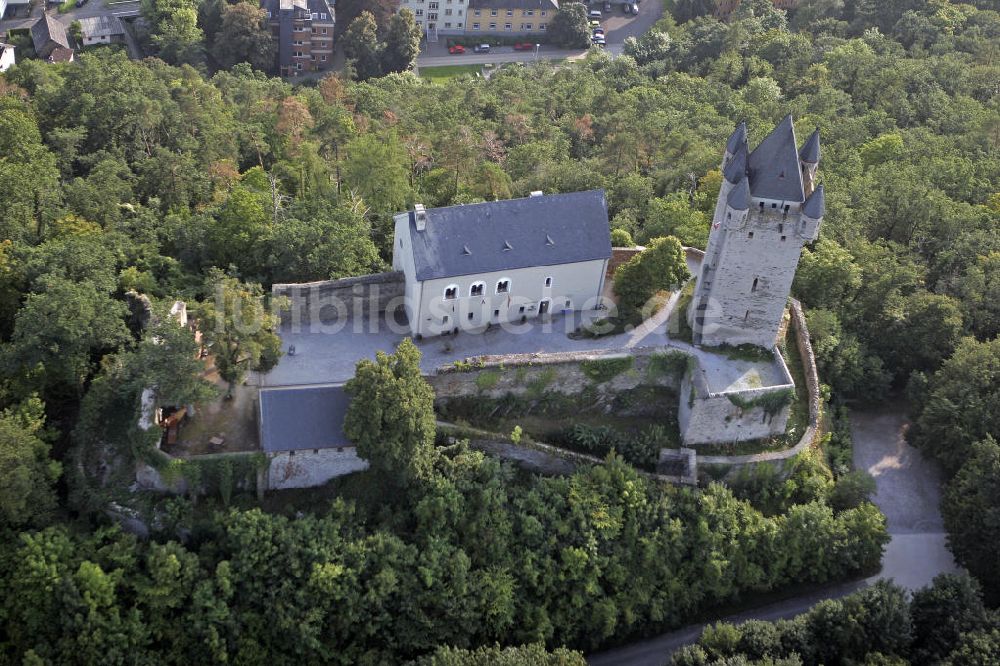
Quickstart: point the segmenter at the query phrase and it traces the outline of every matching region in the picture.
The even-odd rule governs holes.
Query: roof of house
[[[558,10],[559,4],[557,0],[469,0],[469,9],[506,9],[519,10],[532,9]]]
[[[745,122],[741,121],[729,138],[727,142],[727,151],[731,154],[735,154],[738,148],[742,145],[746,143],[747,137],[746,125]]]
[[[101,16],[89,17],[78,19],[81,27],[81,32],[83,36],[88,38],[109,37],[124,34],[124,27],[120,19],[116,16],[103,15]]]
[[[48,42],[51,41],[69,51],[70,47],[65,26],[48,14],[44,14],[31,26],[30,31],[34,47],[37,52],[41,52]]]
[[[804,198],[797,143],[791,114],[788,114],[779,124],[753,151],[749,156],[749,165],[750,188],[754,197],[796,202],[802,202]]]
[[[428,209],[425,231],[417,231],[414,212],[408,213],[417,280],[424,280],[540,266],[565,264],[610,258],[611,250],[607,203],[603,189],[562,194],[542,195],[510,200]]]
[[[821,183],[809,197],[805,202],[802,211],[804,215],[813,219],[819,219],[823,217],[825,213],[825,198],[824,187]]]
[[[262,388],[260,393],[261,446],[263,451],[270,452],[341,447],[352,445],[343,432],[343,422],[351,400],[341,385],[317,385],[315,386]]]
[[[74,59],[74,50],[70,48],[65,48],[57,45],[51,52],[48,59],[49,62],[72,62]]]

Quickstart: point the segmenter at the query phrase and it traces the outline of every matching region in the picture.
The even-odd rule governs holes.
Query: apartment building
[[[467,0],[401,0],[400,7],[408,8],[413,12],[416,23],[424,34],[432,37],[438,34],[447,35],[464,34],[468,11]]]
[[[469,7],[465,33],[473,35],[478,34],[543,34],[560,6],[557,0],[469,0]]]
[[[281,77],[294,77],[304,73],[326,70],[332,65],[335,19],[334,12],[327,0],[261,0],[261,8],[266,11],[270,29],[277,45],[276,68]]]

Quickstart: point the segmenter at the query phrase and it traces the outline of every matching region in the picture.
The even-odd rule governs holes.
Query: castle
[[[748,146],[746,126],[742,122],[728,139],[721,167],[723,176],[704,259],[687,315],[696,345],[708,346],[749,344],[770,349],[775,343],[803,245],[817,238],[825,207],[823,186],[815,184],[820,154],[819,133],[815,130],[799,151],[792,118],[789,114],[752,152]]]

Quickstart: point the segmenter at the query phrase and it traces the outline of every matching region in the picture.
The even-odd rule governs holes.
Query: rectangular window
[[[545,31],[546,29],[546,25],[545,23],[541,23],[540,25],[539,23],[539,30]]]
[[[525,311],[525,306],[520,306],[519,309],[519,313],[524,313]]]
[[[445,16],[451,16],[452,14],[452,10],[449,8],[448,7],[445,11]],[[447,24],[446,27],[450,27],[450,24]]]
[[[481,16],[481,10],[479,9],[475,9],[474,11],[474,15],[478,17],[479,16]]]
[[[496,23],[491,22],[489,25],[489,30],[492,31],[496,30]]]
[[[480,25],[477,21],[476,23],[473,23],[473,30],[480,30]]]
[[[428,7],[430,9],[438,9],[440,3],[436,2],[429,2]]]
[[[456,25],[457,28],[461,28],[463,27],[463,23],[462,22],[458,22]]]
[[[782,242],[786,241],[787,236],[782,235],[780,238],[780,239]]]
[[[327,14],[323,12],[321,12],[320,15],[320,19],[323,20],[327,20]]]
[[[511,9],[507,9],[509,10],[506,10],[506,14],[508,17],[513,16],[513,12]]]
[[[530,23],[526,23],[528,24],[523,24],[523,29],[530,30],[532,30],[532,24]]]
[[[498,14],[498,10],[496,9],[491,9],[491,16],[497,16]]]
[[[541,10],[541,16],[543,17],[547,16],[547,11],[545,10]]]
[[[416,9],[415,11],[415,15],[418,16],[423,16],[423,9]]]
[[[472,321],[474,317],[474,313],[473,312],[469,312],[467,316],[468,320]]]
[[[437,12],[428,12],[428,20],[435,20],[439,17],[438,16]]]
[[[505,30],[507,31],[511,31],[512,29],[512,24],[508,23],[506,23],[505,26]]]
[[[446,22],[444,25],[445,28],[451,28],[451,24],[450,22]]]
[[[493,314],[494,318],[498,318],[500,313],[500,311],[499,309],[495,309],[493,312]]]
[[[753,239],[754,235],[754,233],[755,232],[752,231],[748,232],[748,237],[749,239]]]
[[[496,293],[504,293],[508,293],[509,289],[509,280],[501,280],[497,282]]]

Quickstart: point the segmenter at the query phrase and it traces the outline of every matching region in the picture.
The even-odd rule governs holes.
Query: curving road
[[[911,590],[925,586],[938,574],[958,570],[947,548],[938,506],[941,477],[936,467],[905,442],[905,434],[909,424],[903,403],[892,403],[875,409],[851,411],[855,468],[867,470],[876,479],[877,491],[874,501],[886,515],[891,540],[884,555],[882,571],[871,578],[826,588],[808,594],[719,619],[736,624],[750,619],[773,620],[793,617],[804,612],[821,600],[839,598],[883,578],[889,578]],[[664,666],[674,651],[697,640],[705,625],[695,624],[673,632],[586,657],[591,666]]]

